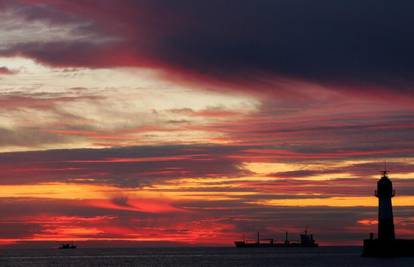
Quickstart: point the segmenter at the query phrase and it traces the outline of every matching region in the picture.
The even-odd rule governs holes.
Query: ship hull
[[[300,248],[311,247],[318,247],[318,244],[315,243],[315,244],[304,245],[297,243],[283,244],[285,243],[276,243],[272,244],[268,243],[259,243],[261,244],[255,243],[245,243],[242,241],[237,241],[236,240],[235,245],[237,248],[295,248],[302,247]]]

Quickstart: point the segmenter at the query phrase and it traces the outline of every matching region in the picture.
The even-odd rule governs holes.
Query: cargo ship
[[[248,240],[244,239],[239,241],[234,241],[236,248],[255,248],[278,247],[318,247],[318,243],[316,243],[314,239],[312,234],[308,234],[306,229],[303,234],[300,234],[300,242],[292,242],[288,240],[288,232],[285,233],[285,241],[280,243],[276,242],[274,238],[266,239],[261,239],[259,231],[257,234],[257,240]]]

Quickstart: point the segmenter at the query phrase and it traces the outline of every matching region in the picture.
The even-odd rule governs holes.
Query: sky
[[[120,246],[231,245],[234,240],[254,237],[258,230],[262,236],[282,240],[287,230],[293,238],[307,227],[321,245],[359,245],[377,226],[377,200],[374,196],[375,186],[386,161],[397,194],[393,200],[397,237],[414,238],[414,46],[412,1],[358,0],[341,1],[321,0],[227,0],[192,1],[188,0],[0,0],[0,246],[33,246],[69,241],[98,246]]]

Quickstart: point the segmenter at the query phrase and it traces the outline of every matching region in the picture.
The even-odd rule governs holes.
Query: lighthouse
[[[363,251],[362,256],[371,257],[414,257],[414,239],[396,239],[395,234],[393,218],[392,199],[395,195],[392,183],[388,177],[388,171],[385,169],[382,173],[382,177],[377,182],[377,190],[375,191],[375,195],[378,199],[378,238],[374,239],[374,234],[371,232],[369,239],[365,239],[363,242]]]
[[[378,241],[388,241],[395,240],[395,234],[393,218],[392,202],[392,198],[395,194],[395,190],[393,190],[392,183],[388,177],[388,172],[384,169],[382,177],[378,180],[377,185],[377,190],[375,191],[375,195],[378,199],[379,203],[378,216]]]

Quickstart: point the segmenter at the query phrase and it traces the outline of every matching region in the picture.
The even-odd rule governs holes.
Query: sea
[[[368,266],[366,267],[414,266],[414,258],[367,258],[361,257],[361,247],[330,247],[308,248],[248,248],[216,247],[212,248],[200,247],[180,247],[178,248],[81,248],[71,250],[45,249],[0,249],[0,267],[35,266],[83,267],[130,266],[170,266],[174,267],[193,266],[261,266],[300,267],[304,266],[323,267]]]

